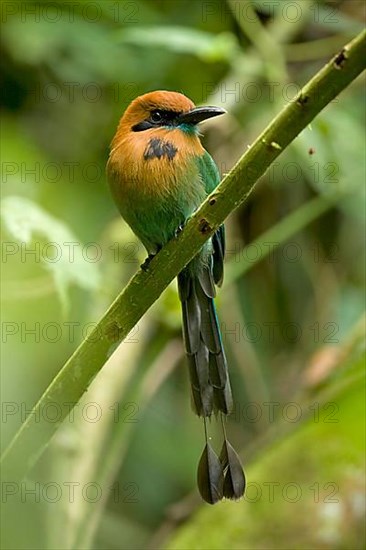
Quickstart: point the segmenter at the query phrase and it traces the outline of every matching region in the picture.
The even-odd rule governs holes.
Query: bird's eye
[[[163,119],[162,113],[160,111],[156,110],[151,113],[151,120],[152,122],[157,123],[161,122]]]

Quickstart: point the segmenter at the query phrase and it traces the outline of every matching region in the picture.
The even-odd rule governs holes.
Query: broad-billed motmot
[[[107,166],[107,175],[112,193],[122,216],[146,248],[150,257],[175,236],[194,212],[219,183],[219,172],[212,158],[202,145],[199,138],[198,123],[226,112],[218,107],[196,107],[192,101],[180,93],[165,91],[155,91],[136,98],[129,106],[122,117],[111,145],[111,150]],[[227,364],[214,303],[215,285],[222,285],[225,247],[224,225],[207,241],[199,253],[183,270],[178,276],[179,297],[182,305],[184,343],[189,366],[193,408],[196,414],[203,417],[205,430],[206,446],[199,462],[197,480],[202,498],[207,502],[213,504],[223,498],[239,499],[244,493],[245,479],[238,455],[227,440],[223,416],[230,414],[233,404]],[[224,441],[219,458],[208,441],[206,420],[213,412],[221,417]]]

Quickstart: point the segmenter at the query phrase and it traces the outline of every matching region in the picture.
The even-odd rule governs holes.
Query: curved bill
[[[183,123],[195,125],[207,119],[220,115],[225,114],[226,110],[222,108],[218,107],[210,106],[205,107],[199,107],[195,108],[188,112],[180,114],[178,118],[178,123],[181,124]]]

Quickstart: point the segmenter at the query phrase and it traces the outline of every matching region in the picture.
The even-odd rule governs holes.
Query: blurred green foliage
[[[195,489],[195,472],[203,441],[201,422],[190,413],[188,380],[180,338],[180,311],[175,285],[171,285],[107,364],[24,482],[3,487],[3,548],[226,548],[363,548],[363,406],[362,375],[364,344],[364,91],[360,77],[313,122],[267,172],[247,203],[228,220],[227,284],[218,295],[218,306],[237,404],[227,427],[248,468],[249,482],[259,484],[264,495],[253,505],[249,499],[212,508],[201,505]],[[144,249],[120,219],[106,187],[104,171],[110,141],[122,112],[135,96],[156,89],[180,90],[196,102],[224,106],[229,115],[206,124],[203,141],[225,174],[272,117],[327,60],[363,27],[365,7],[363,0],[331,1],[162,0],[106,1],[1,2],[2,123],[2,368],[3,419],[2,450],[9,442],[26,415],[63,364],[144,259]],[[284,501],[282,490],[288,482],[303,489],[298,502]],[[296,211],[311,200],[318,205],[330,204],[297,217]],[[263,483],[280,483],[271,501]],[[326,484],[334,484],[336,502],[327,502]],[[49,406],[50,423],[57,420],[58,411]],[[317,501],[308,486],[322,487]],[[287,234],[276,224],[288,218]],[[324,421],[324,414],[334,411],[334,422]],[[184,521],[187,527],[174,538],[177,526]],[[261,237],[272,228],[271,240]]]

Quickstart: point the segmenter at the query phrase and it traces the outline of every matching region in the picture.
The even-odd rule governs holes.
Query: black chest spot
[[[163,140],[159,138],[151,138],[145,150],[144,155],[144,159],[147,160],[157,158],[159,159],[165,156],[170,160],[174,158],[178,150],[171,142]]]

